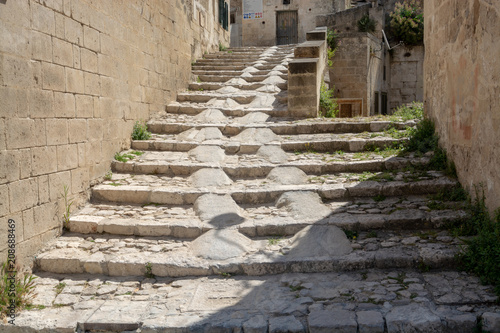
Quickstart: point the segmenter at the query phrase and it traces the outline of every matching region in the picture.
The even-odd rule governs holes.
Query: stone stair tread
[[[418,319],[408,326],[425,332],[431,325],[439,331],[457,331],[457,326],[464,331],[473,331],[478,318],[489,317],[500,310],[493,302],[496,298],[491,288],[481,286],[479,279],[470,275],[449,270],[426,272],[410,269],[386,270],[374,269],[367,272],[313,273],[290,273],[282,275],[252,276],[225,276],[176,278],[114,277],[98,275],[76,274],[71,277],[50,273],[37,273],[38,284],[34,304],[46,307],[42,310],[24,311],[17,315],[16,327],[30,333],[39,330],[74,330],[78,323],[109,323],[119,318],[124,322],[136,323],[145,331],[158,331],[173,332],[183,330],[241,330],[243,326],[248,329],[251,323],[257,324],[267,331],[280,318],[301,323],[303,330],[318,311],[326,310],[332,315],[340,313],[345,317],[337,322],[342,326],[352,314],[360,328],[364,324],[363,316],[368,314],[376,318],[381,327],[394,325],[398,321],[396,314],[411,314]],[[66,284],[60,295],[55,292],[56,288],[61,283]],[[52,306],[63,302],[63,306]]]
[[[256,179],[241,179],[231,183],[227,176],[221,177],[201,185],[191,178],[178,176],[173,177],[165,176],[147,175],[113,174],[115,181],[107,181],[93,188],[93,199],[98,201],[128,203],[146,204],[151,202],[163,204],[193,204],[197,198],[204,194],[213,193],[219,195],[229,195],[238,203],[257,203],[274,202],[285,192],[307,191],[317,193],[323,198],[330,199],[341,199],[349,197],[362,197],[429,194],[438,193],[456,186],[457,182],[446,177],[441,177],[437,174],[426,179],[407,181],[351,181],[341,175],[332,175],[331,184],[327,178],[311,177],[306,182],[295,185],[281,185],[264,178]]]
[[[370,122],[366,121],[343,121],[337,118],[326,118],[304,119],[298,120],[291,118],[282,117],[278,118],[269,117],[266,121],[248,122],[244,117],[227,117],[223,119],[208,123],[203,119],[199,119],[191,115],[179,114],[166,114],[159,118],[155,119],[148,122],[149,130],[155,133],[160,134],[167,132],[167,134],[179,133],[193,127],[200,128],[217,126],[222,132],[233,132],[240,131],[246,128],[263,127],[269,128],[278,134],[319,133],[352,133],[375,132],[381,132],[390,128],[395,128],[398,130],[403,130],[416,124],[413,122],[403,122],[381,121]]]
[[[203,141],[180,139],[174,134],[154,134],[150,140],[132,141],[132,148],[142,150],[174,150],[178,151],[184,146],[184,151],[192,149],[199,145],[208,145],[226,147],[224,148],[232,147],[242,153],[255,153],[262,145],[279,145],[284,151],[302,151],[306,150],[317,151],[329,151],[331,152],[341,150],[348,152],[357,152],[364,151],[366,147],[377,147],[383,149],[396,143],[405,141],[407,139],[395,139],[389,136],[380,135],[372,138],[361,133],[354,134],[344,133],[340,134],[330,133],[302,134],[294,134],[276,135],[270,129],[259,137],[251,135],[240,138],[234,136],[229,138],[221,134],[216,138]]]
[[[274,167],[295,167],[311,175],[320,175],[325,173],[372,172],[374,177],[403,180],[410,175],[403,173],[397,173],[396,169],[407,166],[419,166],[428,163],[429,157],[401,157],[393,156],[385,157],[373,152],[361,153],[345,153],[341,155],[321,152],[315,153],[300,152],[290,153],[283,152],[283,156],[279,158],[265,155],[253,154],[222,155],[216,160],[200,160],[198,155],[187,152],[157,151],[145,151],[142,155],[131,161],[123,162],[114,161],[112,165],[113,171],[123,173],[163,174],[176,176],[189,175],[202,168],[220,168],[231,177],[239,178],[252,177],[265,177]],[[385,170],[393,170],[392,175]],[[366,173],[363,177],[369,177]]]
[[[87,236],[69,233],[49,245],[47,251],[37,257],[37,264],[43,271],[57,273],[65,272],[102,274],[114,276],[126,276],[143,275],[146,271],[145,267],[148,262],[152,264],[152,273],[158,276],[175,277],[182,276],[211,275],[223,273],[254,275],[281,274],[287,272],[323,272],[359,270],[373,268],[411,268],[420,263],[430,268],[439,268],[450,267],[455,263],[454,257],[463,243],[457,238],[448,243],[441,242],[434,239],[422,239],[409,231],[379,232],[377,237],[365,239],[361,236],[351,243],[354,250],[349,254],[344,255],[298,256],[289,256],[286,251],[291,239],[285,238],[273,243],[265,239],[255,239],[250,241],[250,245],[239,255],[220,260],[205,259],[193,255],[192,242],[162,237],[134,238],[123,236],[93,235],[92,240]],[[447,234],[444,230],[441,234]]]
[[[364,231],[400,229],[411,230],[425,229],[430,227],[437,228],[467,216],[464,211],[448,209],[429,211],[426,200],[416,204],[410,204],[411,209],[399,208],[405,205],[395,204],[365,204],[361,206],[373,208],[360,208],[347,202],[334,202],[325,206],[330,209],[330,213],[319,219],[288,211],[286,208],[278,208],[273,205],[263,205],[257,206],[241,205],[243,221],[232,227],[249,237],[261,237],[277,235],[286,236],[293,235],[308,225],[333,225],[347,230]],[[146,211],[141,210],[142,206],[126,205],[119,206],[107,205],[92,205],[88,205],[79,212],[74,213],[70,219],[69,227],[72,232],[85,233],[104,233],[124,235],[151,236],[169,236],[177,238],[195,238],[207,231],[216,228],[210,221],[203,221],[196,215],[191,206],[169,206],[152,204],[147,206]]]

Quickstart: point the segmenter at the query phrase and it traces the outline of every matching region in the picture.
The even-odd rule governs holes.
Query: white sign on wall
[[[263,17],[263,0],[243,0],[243,19],[262,19]]]

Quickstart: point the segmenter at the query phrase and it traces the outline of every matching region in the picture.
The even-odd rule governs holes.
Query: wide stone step
[[[46,332],[74,332],[77,328],[107,331],[111,330],[118,331],[139,329],[143,332],[277,332],[314,332],[321,329],[325,332],[383,332],[386,326],[389,332],[411,331],[416,332],[446,332],[463,333],[476,331],[480,320],[483,330],[490,331],[500,322],[493,288],[482,286],[478,278],[465,273],[451,270],[424,272],[414,269],[400,269],[394,270],[374,269],[367,272],[318,273],[301,274],[297,273],[261,276],[225,276],[177,278],[117,277],[75,274],[70,276],[43,272],[36,273],[38,283],[35,290],[34,306],[44,309],[24,311],[16,315],[16,329],[25,333]],[[12,324],[0,324],[0,330],[12,331]]]
[[[332,201],[324,203],[325,211],[317,215],[292,211],[284,206],[279,208],[274,205],[241,205],[238,209],[243,221],[231,227],[248,237],[292,236],[309,225],[331,225],[356,232],[370,231],[372,236],[377,236],[376,230],[417,230],[443,227],[456,220],[466,217],[466,213],[454,202],[440,203],[444,207],[455,208],[431,211],[427,206],[432,202],[425,197],[417,196],[404,201],[397,197],[388,198],[381,201],[368,200],[364,198],[358,198],[353,201]],[[71,216],[69,226],[70,231],[85,234],[107,233],[117,235],[154,236],[153,237],[167,236],[175,238],[193,239],[217,227],[214,220],[204,219],[207,212],[198,207],[150,204],[145,206],[131,205],[110,205],[88,204]]]
[[[182,114],[165,114],[161,118],[152,120],[148,122],[148,127],[149,131],[159,134],[177,134],[192,128],[200,129],[204,127],[217,127],[224,135],[236,135],[248,128],[270,128],[275,134],[282,135],[291,135],[321,133],[329,133],[333,134],[348,133],[380,132],[394,128],[400,131],[415,126],[415,122],[411,121],[407,122],[377,121],[363,121],[362,119],[355,121],[344,121],[338,118],[317,118],[301,120],[296,120],[292,118],[272,118],[268,116],[260,114],[249,115],[245,118],[241,117],[235,117],[229,118],[220,116],[216,118],[207,114],[205,117],[198,117]],[[209,111],[219,113],[219,110],[213,110]]]
[[[500,319],[493,288],[482,286],[478,278],[465,273],[451,270],[424,272],[414,269],[400,269],[394,270],[374,269],[367,272],[316,273],[257,276],[226,276],[174,278],[117,277],[76,274],[70,276],[43,272],[36,273],[36,296],[33,300],[36,310],[24,311],[16,315],[15,330],[8,324],[0,324],[0,330],[31,333],[40,332],[73,332],[79,329],[110,331],[134,330],[138,328],[143,332],[277,332],[314,332],[321,329],[325,332],[383,332],[386,326],[389,332],[411,331],[416,332],[444,332],[465,333],[477,330],[478,321],[482,322],[482,329],[493,332]]]
[[[221,99],[225,100],[230,98],[240,104],[248,104],[252,102],[256,98],[259,93],[257,92],[246,92],[245,94],[234,92],[236,93],[228,93],[206,92],[186,92],[177,94],[177,100],[180,102],[185,102],[204,103],[208,102],[213,99]]]
[[[189,84],[189,89],[193,91],[206,91],[204,90],[212,91],[227,87],[233,87],[242,90],[251,90],[262,91],[263,89],[266,91],[274,91],[278,92],[281,90],[287,90],[288,88],[287,82],[275,84],[268,84],[259,82],[257,83],[248,83],[242,82],[239,79],[237,83],[226,82],[194,82]],[[267,85],[269,88],[265,89]],[[275,89],[278,88],[279,90]]]
[[[249,105],[240,105],[236,102],[231,100],[226,102],[219,100],[217,101],[222,103],[216,103],[212,104],[208,103],[181,103],[177,102],[171,103],[167,106],[167,113],[180,114],[197,115],[208,109],[219,109],[226,117],[242,117],[247,115],[250,113],[261,112],[276,117],[286,117],[290,115],[286,105],[276,102],[274,106],[257,106],[253,107]]]
[[[232,79],[239,77],[241,76],[236,76],[228,75],[230,76],[222,75],[198,75],[199,80],[203,82],[227,82]],[[251,75],[253,76],[249,76],[241,77],[243,79],[247,82],[251,83],[260,82],[266,83],[265,81],[270,78],[270,75]],[[283,74],[282,75],[280,71],[279,74],[273,76],[278,77],[285,81],[288,79],[288,74]],[[280,82],[278,83],[282,83],[284,82]]]
[[[436,238],[430,237],[423,239],[412,232],[379,232],[376,238],[369,237],[368,233],[361,233],[351,242],[346,239],[344,245],[334,244],[346,254],[329,254],[331,244],[316,244],[316,249],[309,249],[317,233],[343,232],[333,226],[312,226],[302,231],[302,238],[262,239],[249,239],[235,230],[212,230],[192,242],[162,237],[131,238],[126,236],[94,235],[66,234],[49,245],[47,250],[36,257],[36,265],[40,271],[64,274],[75,274],[84,273],[117,276],[136,276],[146,274],[148,265],[153,275],[163,277],[204,276],[227,274],[248,275],[255,276],[272,274],[362,271],[368,269],[394,269],[422,267],[426,269],[444,269],[456,266],[455,256],[463,244],[459,239],[453,238],[444,231],[439,233]],[[211,248],[205,252],[205,240],[210,243]],[[445,242],[438,239],[448,237]]]
[[[229,76],[238,77],[247,72],[244,70],[197,70],[192,72],[193,75],[224,75]],[[284,66],[280,65],[275,67],[271,70],[257,70],[249,72],[252,75],[268,75],[270,72],[275,71],[281,72],[283,74],[288,74],[287,67],[288,66]]]
[[[259,70],[271,71],[277,66],[281,65],[286,67],[288,64],[287,60],[282,62],[261,63],[247,62],[233,63],[223,62],[216,63],[214,62],[205,62],[197,64],[192,66],[192,70],[208,70],[212,71],[223,70],[244,70],[249,67],[253,67]]]
[[[255,154],[234,154],[228,155],[220,148],[212,146],[196,148],[188,152],[154,151],[146,151],[128,162],[112,161],[112,172],[142,174],[161,174],[171,176],[188,176],[203,168],[220,168],[230,177],[239,178],[266,177],[275,167],[288,167],[297,168],[309,175],[320,175],[336,173],[364,173],[350,176],[357,179],[361,177],[369,179],[403,180],[413,176],[407,172],[396,172],[400,169],[410,167],[418,168],[429,163],[429,157],[422,157],[418,158],[412,157],[381,156],[384,152],[349,153],[339,152],[334,153],[302,152],[287,153],[276,147],[264,147]],[[422,170],[421,175],[427,175]]]
[[[451,189],[456,186],[457,182],[444,177],[407,182],[403,181],[391,181],[387,182],[369,181],[353,182],[348,180],[349,175],[309,177],[304,184],[292,185],[284,185],[274,184],[270,177],[251,180],[241,179],[233,182],[222,170],[206,168],[198,171],[189,177],[175,177],[148,175],[116,174],[112,175],[120,180],[107,181],[93,188],[92,197],[94,201],[105,202],[144,204],[155,203],[160,204],[189,205],[194,204],[197,199],[205,194],[228,195],[238,204],[251,204],[274,203],[286,192],[310,192],[317,193],[322,199],[345,199],[354,197],[397,196],[409,195],[432,194]]]
[[[132,148],[140,150],[177,151],[188,151],[199,146],[219,146],[229,154],[239,153],[246,154],[256,153],[263,145],[272,145],[280,148],[285,151],[293,152],[297,151],[330,152],[342,151],[347,152],[358,152],[376,149],[382,150],[404,141],[404,139],[397,139],[382,136],[366,139],[360,134],[311,134],[289,135],[277,135],[269,129],[251,128],[247,129],[236,136],[229,138],[225,136],[216,128],[207,127],[200,130],[192,129],[178,135],[164,134],[155,134],[151,140],[132,141]]]

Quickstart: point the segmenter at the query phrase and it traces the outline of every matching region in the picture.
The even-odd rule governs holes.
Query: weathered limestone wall
[[[320,101],[320,96],[321,84],[326,72],[327,62],[327,31],[325,27],[308,32],[306,37],[307,41],[297,46],[294,51],[294,59],[288,64],[288,110],[291,116],[309,118],[318,116]]]
[[[276,45],[276,17],[278,11],[298,11],[298,42],[301,43],[306,40],[306,32],[316,29],[316,16],[326,13],[331,13],[336,11],[336,7],[339,7],[339,1],[325,0],[291,0],[290,5],[283,5],[283,0],[263,0],[263,19],[243,19],[242,26],[242,46],[269,46]]]
[[[361,6],[348,9],[335,13],[326,12],[322,13],[316,17],[316,26],[325,26],[332,27],[340,33],[344,33],[357,32],[358,30],[357,22],[365,15],[370,14],[371,4],[368,3]]]
[[[356,115],[369,115],[371,96],[369,96],[369,83],[371,80],[369,73],[371,60],[370,51],[373,36],[368,33],[342,33],[338,35],[340,42],[339,46],[333,59],[333,65],[330,69],[329,75],[331,87],[335,85],[335,97],[339,99],[362,99],[362,109],[355,112]],[[373,68],[377,67],[377,64],[373,64]]]
[[[400,47],[393,49],[393,53],[390,60],[391,73],[390,80],[389,102],[391,111],[395,111],[395,109],[401,105],[416,101],[423,102],[423,82],[424,60],[425,53],[424,46],[415,46],[410,48]]]
[[[148,1],[82,0],[1,0],[0,5],[0,261],[6,258],[6,219],[16,220],[17,258],[31,255],[45,242],[60,233],[64,205],[62,195],[64,186],[69,187],[69,198],[81,203],[87,198],[90,185],[105,174],[115,153],[129,146],[133,123],[138,119],[148,119],[150,114],[164,110],[166,104],[174,99],[178,89],[186,87],[190,74],[190,63],[198,56],[218,48],[219,41],[228,45],[229,35],[218,24],[217,2],[212,0],[195,1],[177,0],[173,1],[153,0]]]
[[[426,51],[424,71],[424,83],[426,111],[431,118],[435,120],[441,143],[456,164],[459,178],[463,185],[472,191],[474,185],[483,183],[488,207],[492,210],[500,206],[500,67],[499,59],[500,49],[500,1],[472,0],[463,1],[449,0],[425,0],[425,39]]]

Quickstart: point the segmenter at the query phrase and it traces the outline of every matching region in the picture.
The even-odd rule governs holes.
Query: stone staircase
[[[234,332],[472,332],[480,319],[485,327],[500,324],[494,292],[471,275],[456,271],[455,256],[463,244],[442,227],[467,215],[459,202],[439,202],[439,207],[427,196],[452,190],[458,183],[438,171],[417,171],[429,161],[429,156],[395,156],[387,147],[404,139],[393,139],[385,129],[404,130],[416,122],[392,122],[385,119],[295,119],[287,110],[287,65],[294,52],[291,46],[264,48],[240,48],[205,56],[193,65],[195,80],[162,115],[147,124],[153,133],[151,140],[133,141],[127,162],[113,161],[113,176],[93,188],[91,202],[70,217],[70,231],[47,246],[35,259],[39,284],[35,304],[45,309],[23,312],[18,319],[20,327],[53,331]]]

